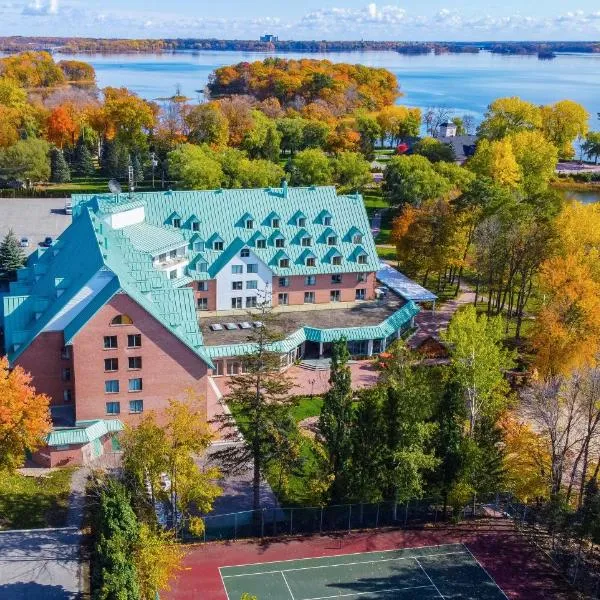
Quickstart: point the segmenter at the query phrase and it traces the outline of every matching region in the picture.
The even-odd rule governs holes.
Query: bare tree
[[[556,495],[564,490],[568,502],[576,488],[579,494],[579,506],[581,504],[587,473],[592,460],[590,455],[598,453],[600,441],[600,370],[595,368],[578,371],[567,377],[561,376],[542,381],[535,382],[522,392],[523,408],[536,430],[546,438],[551,462],[551,494]],[[598,477],[598,467],[593,476]]]
[[[443,107],[429,107],[425,112],[423,116],[423,120],[426,126],[427,134],[433,137],[438,137],[440,130],[440,126],[444,123],[449,121],[452,115],[452,111]]]

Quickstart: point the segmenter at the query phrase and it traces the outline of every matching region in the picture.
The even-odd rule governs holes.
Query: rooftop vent
[[[230,322],[224,324],[225,329],[230,330],[237,330],[238,328],[237,324]]]
[[[252,325],[248,322],[242,322],[238,324],[240,328],[245,330],[253,328],[252,327]]]
[[[216,323],[210,325],[210,329],[213,331],[221,331],[223,330],[223,326],[220,324]]]

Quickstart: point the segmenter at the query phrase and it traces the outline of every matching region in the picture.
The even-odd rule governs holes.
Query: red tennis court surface
[[[511,600],[574,600],[577,596],[553,569],[545,557],[516,531],[510,521],[498,520],[466,522],[457,526],[447,525],[417,530],[399,530],[380,532],[355,532],[341,536],[317,536],[271,540],[220,542],[188,546],[183,570],[168,592],[161,593],[161,600],[227,600],[219,569],[220,567],[314,557],[332,556],[373,551],[457,543],[464,543]]]

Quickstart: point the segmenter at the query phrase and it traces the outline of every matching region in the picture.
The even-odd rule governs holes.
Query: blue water
[[[475,54],[405,56],[395,52],[356,52],[350,53],[308,54],[284,53],[278,55],[290,58],[326,58],[335,62],[361,63],[370,66],[384,67],[396,74],[404,95],[400,102],[425,109],[431,106],[442,106],[452,110],[458,115],[468,113],[480,119],[489,103],[497,97],[515,95],[539,104],[549,103],[568,98],[583,104],[591,114],[590,124],[596,128],[600,127],[595,115],[600,109],[600,54],[563,54],[550,61],[539,61],[536,56],[503,56],[483,52]],[[178,84],[183,93],[194,100],[200,98],[210,73],[217,67],[242,61],[263,60],[266,53],[204,51],[140,55],[92,55],[60,56],[60,58],[75,58],[88,61],[96,68],[99,86],[127,86],[148,100],[172,96]]]

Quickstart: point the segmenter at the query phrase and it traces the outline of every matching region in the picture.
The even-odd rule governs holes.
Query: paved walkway
[[[475,298],[474,291],[466,287],[462,287],[458,296],[454,299],[448,301],[436,308],[435,312],[431,310],[423,310],[415,317],[415,321],[419,328],[416,334],[411,337],[408,343],[409,347],[414,348],[418,347],[423,341],[429,337],[440,338],[440,333],[447,328],[450,321],[455,312],[462,306],[473,303]]]
[[[78,529],[82,528],[85,510],[85,492],[88,476],[91,472],[89,467],[81,467],[74,472],[71,481],[71,490],[69,496],[69,503],[66,520],[66,526]]]

